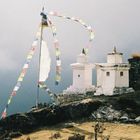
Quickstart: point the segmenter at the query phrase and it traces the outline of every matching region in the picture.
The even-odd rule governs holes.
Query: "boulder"
[[[22,136],[22,133],[20,132],[10,132],[9,135],[10,138],[13,138]]]
[[[100,119],[109,121],[118,120],[119,120],[119,119],[121,116],[121,111],[118,111],[112,108],[114,107],[111,106],[107,107],[109,106],[104,106],[100,107],[99,109],[96,109],[98,110],[92,113],[92,118],[95,119]]]
[[[62,126],[65,128],[73,128],[75,125],[75,123],[66,123]]]
[[[129,118],[127,114],[123,114],[125,115],[121,116],[120,121],[125,122],[129,121]]]
[[[140,121],[140,117],[139,115],[136,119],[135,117],[135,122],[139,123]]]
[[[99,113],[97,113],[96,116],[97,119],[101,119],[102,117],[103,116]]]
[[[73,136],[71,136],[67,139],[70,140],[85,140],[85,135],[76,134]]]
[[[61,138],[61,134],[58,132],[54,134],[52,134],[54,135],[50,138],[55,139]]]
[[[3,139],[1,140],[12,140],[12,138],[8,137]]]

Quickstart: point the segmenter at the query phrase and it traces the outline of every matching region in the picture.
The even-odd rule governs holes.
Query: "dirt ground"
[[[54,140],[56,139],[52,137],[59,132],[60,136],[57,140],[68,140],[69,135],[70,136],[72,136],[76,133],[77,134],[82,134],[86,136],[86,140],[94,140],[94,129],[95,123],[91,122],[87,122],[85,123],[79,123],[81,124],[75,123],[74,122],[73,127],[65,128],[64,127],[61,123],[61,125],[59,125],[49,128],[44,128],[44,129],[27,135],[23,135],[22,137],[14,139],[12,140],[27,140],[28,137],[30,137],[30,140]],[[101,134],[99,135],[98,140],[104,140],[102,139],[103,137],[105,138],[110,137],[109,140],[140,140],[140,125],[124,124],[106,123],[105,123],[101,126],[106,129],[103,131],[102,138],[101,138]]]

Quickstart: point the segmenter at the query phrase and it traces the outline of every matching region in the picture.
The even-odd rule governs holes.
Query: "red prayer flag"
[[[23,68],[22,73],[25,74],[26,74],[27,69],[25,68]]]
[[[5,111],[2,113],[2,119],[5,119],[7,114]]]
[[[14,90],[11,94],[11,96],[15,96],[16,94],[16,92]]]

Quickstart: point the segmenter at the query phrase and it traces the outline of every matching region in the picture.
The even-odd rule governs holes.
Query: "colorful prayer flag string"
[[[56,77],[58,77],[59,75],[60,78],[58,79],[55,78],[55,84],[58,85],[58,84],[61,80],[61,68],[61,63],[58,64],[58,62],[61,62],[60,58],[61,52],[59,46],[59,42],[56,36],[57,35],[56,31],[56,27],[55,27],[53,23],[52,25],[52,23],[49,18],[49,22],[52,30],[54,40],[54,44],[56,59]],[[58,72],[57,67],[59,67],[59,71]]]
[[[24,64],[21,72],[17,80],[17,82],[11,93],[9,98],[7,102],[7,104],[2,114],[1,118],[4,119],[7,115],[7,110],[11,102],[13,97],[16,95],[18,90],[20,89],[22,81],[23,81],[29,67],[29,65],[32,59],[36,49],[38,42],[38,41],[41,37],[42,33],[42,26],[44,30],[45,27],[50,27],[52,31],[54,41],[54,45],[56,58],[56,72],[55,83],[58,84],[60,82],[61,78],[61,61],[60,57],[61,53],[59,46],[59,42],[57,38],[57,34],[55,25],[52,22],[48,16],[49,15],[58,17],[74,21],[81,24],[83,26],[87,29],[90,35],[89,40],[89,42],[87,46],[84,50],[84,53],[87,54],[91,43],[94,38],[94,34],[93,29],[89,26],[82,20],[78,18],[62,15],[56,12],[50,12],[46,14],[45,15],[44,10],[42,13],[41,11],[42,20],[41,25],[38,32],[36,34],[36,38],[32,45],[32,46],[27,56],[25,64]],[[59,104],[58,98],[56,94],[52,93],[45,83],[45,81],[41,81],[40,83],[40,80],[38,84],[40,88],[45,90],[49,95],[54,102],[55,104]]]
[[[89,42],[85,49],[86,53],[87,54],[88,54],[89,48],[91,45],[90,45],[94,38],[94,32],[91,26],[87,25],[83,20],[75,17],[71,17],[59,14],[60,13],[52,11],[47,14],[49,15],[54,16],[66,19],[74,21],[78,23],[79,23],[86,28],[89,33]]]
[[[7,110],[11,102],[13,97],[16,95],[18,90],[20,89],[21,85],[22,82],[26,74],[28,67],[29,69],[29,64],[32,59],[33,56],[35,52],[36,46],[37,48],[38,40],[38,36],[37,34],[36,38],[33,43],[30,50],[29,51],[28,55],[27,56],[25,64],[24,64],[21,72],[17,80],[17,82],[14,88],[13,87],[13,91],[11,93],[5,108],[2,114],[1,118],[4,119],[7,115]]]
[[[58,40],[56,36],[57,36],[56,29],[55,25],[54,25],[48,16],[48,15],[60,17],[65,19],[72,20],[79,23],[85,27],[88,31],[90,35],[89,40],[89,42],[86,48],[84,50],[86,55],[87,53],[88,55],[88,51],[91,43],[94,38],[94,33],[92,28],[90,27],[92,26],[88,26],[83,20],[73,17],[70,17],[58,14],[57,12],[52,12],[45,14],[44,12],[42,13],[41,14],[43,18],[43,22],[42,25],[44,25],[44,22],[47,26],[51,27],[53,35],[54,41],[55,52],[56,58],[56,78],[55,76],[56,85],[60,82],[61,78],[61,62],[60,57],[61,53],[59,48],[59,44]],[[43,89],[48,92],[48,93],[51,97],[53,101],[55,96],[55,93],[54,95],[46,85],[44,82],[39,82],[39,86],[42,90]]]
[[[51,98],[51,100],[52,100],[54,105],[58,105],[59,103],[57,95],[52,92],[51,91],[44,82],[39,82],[38,84],[40,88],[46,91]]]

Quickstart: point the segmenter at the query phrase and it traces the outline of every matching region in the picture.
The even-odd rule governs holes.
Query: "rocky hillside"
[[[56,124],[63,122],[74,121],[83,119],[96,121],[97,120],[108,121],[112,121],[110,122],[116,121],[128,123],[139,123],[140,121],[140,109],[139,111],[140,105],[140,92],[136,92],[136,93],[127,94],[109,97],[103,96],[98,97],[94,96],[92,98],[79,101],[72,102],[68,104],[63,104],[59,106],[51,107],[43,107],[37,110],[33,110],[27,113],[17,114],[10,116],[5,119],[0,121],[0,139],[3,139],[7,137],[13,137],[17,136],[21,134],[29,133],[42,127],[55,125]]]

